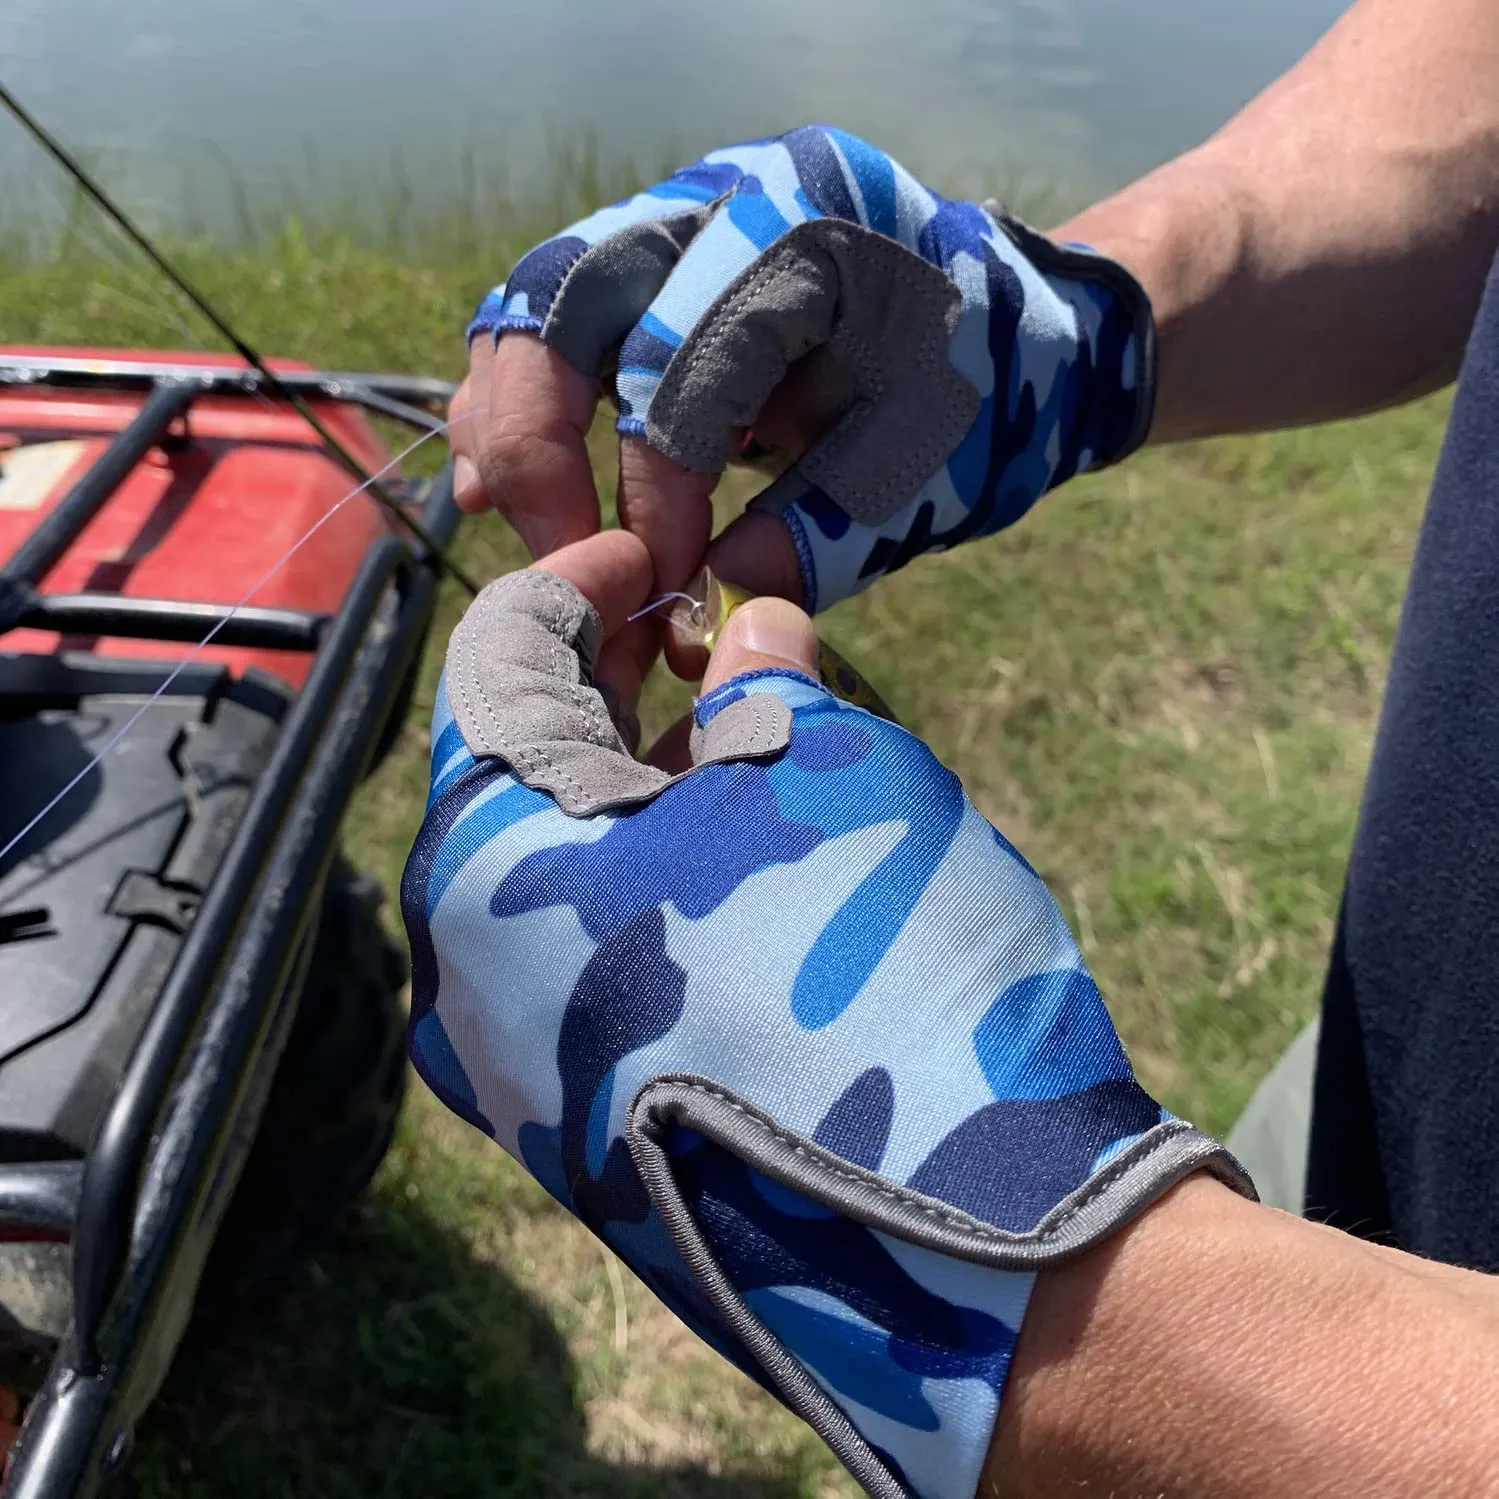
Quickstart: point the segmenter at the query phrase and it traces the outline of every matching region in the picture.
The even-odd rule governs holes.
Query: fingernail
[[[453,489],[455,502],[461,504],[479,484],[479,476],[476,466],[467,456],[459,455],[454,458],[453,469]]]
[[[817,672],[819,651],[818,640],[810,618],[799,608],[782,599],[763,597],[745,604],[736,616],[738,642],[746,649],[755,653],[778,658],[814,676]]]

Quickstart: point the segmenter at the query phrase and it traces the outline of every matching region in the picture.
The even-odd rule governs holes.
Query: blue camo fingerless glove
[[[993,206],[948,200],[925,187],[884,153],[842,130],[813,126],[715,152],[630,199],[599,211],[531,250],[477,308],[468,337],[530,330],[588,375],[613,377],[621,433],[639,436],[691,470],[719,472],[790,365],[798,361],[820,408],[847,414],[754,504],[781,516],[798,551],[806,608],[827,607],[915,557],[1010,525],[1044,493],[1075,474],[1120,459],[1145,440],[1154,406],[1153,329],[1148,299],[1124,267],[1083,247],[1057,245]]]
[[[1062,916],[1039,878],[918,739],[794,674],[747,674],[698,702],[691,771],[673,778],[629,758],[589,677],[601,625],[573,585],[534,569],[489,584],[452,636],[433,724],[431,800],[404,877],[402,903],[413,955],[411,1058],[437,1096],[516,1157],[702,1337],[810,1422],[873,1495],[969,1499],[977,1485],[1035,1272],[1109,1236],[1187,1173],[1205,1168],[1247,1193],[1247,1179],[1219,1145],[1165,1112],[1140,1087]]]

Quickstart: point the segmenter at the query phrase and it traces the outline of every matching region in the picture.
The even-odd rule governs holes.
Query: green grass
[[[1273,1057],[1314,1009],[1411,547],[1447,407],[1441,398],[1370,420],[1315,431],[1157,451],[1069,487],[1008,534],[914,566],[826,618],[826,629],[1042,870],[1074,925],[1144,1080],[1175,1110],[1223,1131]],[[854,1492],[805,1430],[700,1347],[507,1160],[414,1088],[400,1136],[359,1219],[259,1327],[194,1340],[144,1426],[131,1484],[143,1496],[812,1495]],[[265,349],[326,364],[460,373],[463,314],[529,234],[479,233],[472,218],[427,235],[407,227],[391,254],[291,226],[238,253],[186,246],[190,272]],[[8,340],[180,344],[153,291],[66,243],[51,260],[0,272],[0,333]],[[415,711],[393,758],[362,794],[347,831],[352,853],[394,889],[425,791],[425,726],[439,651],[460,604],[447,594]],[[471,571],[488,577],[521,561],[497,519],[469,523],[458,550]],[[646,717],[659,728],[685,699],[681,687],[653,683]]]

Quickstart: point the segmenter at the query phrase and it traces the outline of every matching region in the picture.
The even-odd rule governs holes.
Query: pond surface
[[[157,223],[187,214],[213,224],[229,215],[229,179],[252,203],[307,202],[351,189],[379,196],[397,171],[435,202],[460,190],[460,161],[466,146],[485,172],[503,171],[519,190],[536,181],[559,144],[594,138],[604,154],[652,167],[722,144],[820,119],[870,137],[928,179],[973,192],[1056,185],[1071,199],[1113,187],[1203,138],[1306,49],[1343,8],[1342,0],[745,0],[540,0],[81,0],[5,0],[0,21],[0,76],[64,141],[80,149],[138,214]],[[0,117],[0,211],[11,217],[57,201],[56,174],[10,121]]]

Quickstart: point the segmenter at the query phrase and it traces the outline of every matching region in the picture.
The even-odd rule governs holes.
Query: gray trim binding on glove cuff
[[[1036,1272],[1080,1255],[1125,1226],[1185,1177],[1203,1169],[1252,1200],[1255,1187],[1237,1161],[1218,1143],[1182,1120],[1166,1120],[1141,1136],[1060,1203],[1029,1234],[1008,1233],[934,1199],[895,1184],[783,1128],[751,1104],[701,1076],[679,1075],[654,1078],[640,1089],[630,1107],[626,1132],[632,1157],[654,1205],[681,1255],[728,1330],[746,1346],[790,1409],[806,1420],[874,1499],[911,1499],[909,1494],[833,1400],[780,1340],[753,1314],[718,1265],[681,1196],[661,1137],[673,1126],[694,1130],[770,1179],[862,1225],[909,1243],[1004,1272]]]

